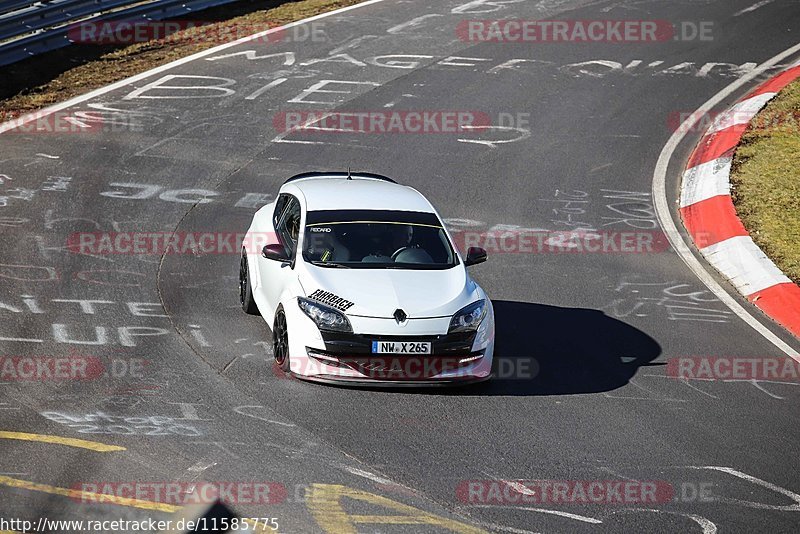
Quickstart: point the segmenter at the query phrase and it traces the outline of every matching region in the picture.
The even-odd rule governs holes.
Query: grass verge
[[[788,86],[759,113],[750,124],[734,157],[731,179],[732,194],[738,215],[756,243],[791,280],[800,284],[800,80]]]
[[[17,93],[0,101],[0,117],[12,118],[21,114],[41,109],[167,63],[223,43],[219,36],[231,35],[239,37],[259,31],[362,2],[364,0],[300,0],[296,1],[258,0],[199,13],[203,20],[223,19],[204,27],[179,31],[165,39],[154,40],[117,48],[98,55],[100,48],[87,45],[73,45],[64,50],[32,58],[4,68],[12,71],[12,77],[18,82]],[[42,71],[55,73],[52,78],[32,87],[27,86],[34,80],[40,81]],[[198,38],[198,31],[217,36],[213,39]],[[63,68],[64,63],[78,63],[78,66]],[[249,10],[249,12],[230,18],[230,14]],[[254,29],[241,35],[241,28]]]

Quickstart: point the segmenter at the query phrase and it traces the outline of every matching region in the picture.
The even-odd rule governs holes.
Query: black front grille
[[[432,355],[439,356],[454,355],[470,355],[476,332],[462,332],[449,334],[422,336],[395,336],[326,332],[322,331],[322,335],[327,351],[333,354],[364,355],[371,355],[372,341],[396,341],[431,342]],[[425,356],[417,354],[414,356]]]

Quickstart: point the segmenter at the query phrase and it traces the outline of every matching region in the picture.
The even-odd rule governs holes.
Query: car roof
[[[289,179],[281,189],[281,192],[292,193],[305,202],[307,211],[330,210],[385,210],[414,211],[436,213],[431,204],[423,195],[413,188],[398,184],[382,176],[356,173],[316,173],[307,175],[300,175]]]

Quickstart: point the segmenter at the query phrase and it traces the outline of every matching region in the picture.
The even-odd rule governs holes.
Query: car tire
[[[280,306],[276,313],[272,330],[273,340],[273,353],[276,363],[282,371],[289,372],[290,368],[289,357],[288,328],[285,313]]]
[[[240,301],[243,311],[248,314],[255,315],[259,315],[259,310],[253,298],[252,289],[249,279],[249,272],[247,256],[243,250],[240,262],[239,285],[239,291]]]

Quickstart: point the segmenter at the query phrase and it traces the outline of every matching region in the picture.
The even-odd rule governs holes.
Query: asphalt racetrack
[[[800,4],[792,0],[464,1],[383,0],[290,28],[284,41],[241,43],[121,84],[60,111],[91,125],[70,132],[8,131],[0,134],[0,351],[7,362],[0,401],[0,509],[6,518],[94,519],[169,518],[181,501],[120,490],[121,484],[178,484],[185,492],[201,482],[268,484],[270,499],[240,494],[233,505],[242,516],[278,518],[279,532],[794,532],[800,522],[798,381],[675,379],[671,359],[685,357],[787,358],[800,344],[711,274],[772,338],[757,331],[696,276],[664,235],[655,204],[661,200],[679,229],[676,197],[685,160],[704,131],[689,130],[668,159],[664,199],[654,198],[654,172],[662,150],[684,117],[718,94],[720,110],[800,56],[789,52],[764,70],[760,66],[800,42]],[[418,189],[435,204],[452,229],[488,248],[489,260],[471,271],[493,301],[497,319],[496,378],[481,386],[430,391],[340,388],[286,378],[272,362],[270,331],[259,317],[242,314],[238,299],[238,250],[202,253],[191,247],[176,254],[77,253],[70,245],[84,233],[160,232],[233,234],[246,231],[254,212],[294,173],[348,168],[384,174]],[[470,20],[665,21],[678,31],[655,41],[486,42],[464,33]],[[288,129],[324,112],[390,114],[464,112],[485,122],[458,130],[434,131],[434,119],[419,132],[337,127]],[[519,236],[531,231],[589,231],[618,240],[626,233],[634,235],[633,249],[552,251],[524,243]],[[587,488],[592,482],[631,483],[633,494],[614,502],[545,498],[516,481],[545,481]],[[13,361],[34,356],[40,359],[70,358],[102,366],[101,372],[81,380],[16,376]],[[96,503],[92,490],[135,499]],[[644,482],[657,487],[657,500],[637,498]],[[753,78],[726,94],[725,89],[749,74]],[[654,247],[635,246],[640,237],[653,238]]]

